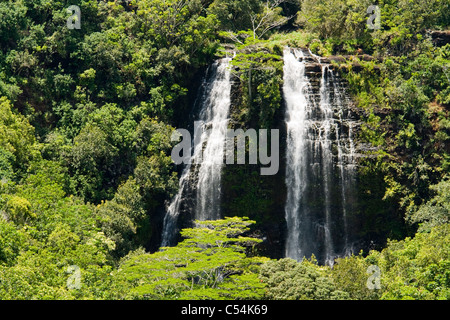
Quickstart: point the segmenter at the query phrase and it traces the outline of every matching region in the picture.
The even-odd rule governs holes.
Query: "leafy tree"
[[[72,232],[67,225],[59,224],[44,243],[35,243],[29,250],[21,252],[15,265],[7,268],[0,265],[0,298],[5,299],[41,299],[45,300],[52,299],[95,299],[102,298],[107,288],[111,267],[107,263],[107,254],[110,243],[102,234],[93,235],[90,239],[82,239]],[[74,265],[80,269],[80,289],[72,289],[66,285],[71,274],[67,273],[68,267]]]
[[[0,217],[0,265],[9,266],[14,265],[17,261],[17,257],[26,245],[25,244],[27,238],[25,233],[17,229],[13,223],[5,221],[4,217]]]
[[[303,0],[301,6],[301,11],[298,16],[297,21],[298,24],[303,25],[311,31],[319,34],[322,38],[329,37],[334,37],[342,35],[344,29],[345,17],[345,1],[332,1],[310,0]]]
[[[0,148],[0,180],[10,180],[14,178],[14,170],[12,165],[14,162],[14,155],[10,152],[2,148]]]
[[[261,266],[260,277],[267,287],[266,288],[265,298],[277,300],[325,300],[348,299],[349,295],[345,292],[338,289],[338,286],[334,283],[332,278],[327,273],[325,268],[321,268],[314,263],[314,260],[304,260],[300,263],[292,259],[287,258],[268,262]]]
[[[449,300],[450,275],[448,271],[449,259],[449,224],[447,223],[431,228],[429,233],[417,233],[414,238],[409,238],[399,241],[390,241],[382,251],[372,251],[365,257],[361,255],[339,259],[331,274],[338,286],[350,294],[352,299],[417,300],[432,300],[438,299]],[[367,274],[367,269],[371,264],[380,267],[380,288],[371,290],[366,286],[370,274]]]
[[[102,204],[97,207],[97,211],[101,219],[100,224],[107,237],[113,240],[116,246],[114,252],[115,256],[124,256],[129,252],[138,248],[140,244],[136,236],[137,228],[143,223],[146,216],[145,204],[140,193],[139,187],[134,179],[129,179],[127,182],[119,187],[113,199]]]
[[[349,294],[350,299],[361,300],[378,300],[381,295],[379,289],[370,289],[366,286],[370,276],[367,271],[370,266],[375,264],[370,257],[365,258],[363,255],[354,255],[349,257],[337,259],[336,263],[331,271],[331,275],[337,287]]]
[[[163,152],[166,154],[170,154],[173,146],[173,142],[171,140],[171,136],[174,129],[163,122],[158,121],[147,117],[144,117],[139,123],[135,131],[135,138],[132,147],[135,148],[137,154],[144,156],[148,156],[157,154]]]
[[[34,236],[40,238],[47,236],[57,223],[63,222],[69,225],[80,235],[90,231],[96,223],[96,218],[92,213],[92,206],[87,205],[77,198],[72,196],[67,197],[63,187],[68,181],[68,176],[64,169],[56,162],[43,160],[31,165],[29,169],[29,175],[20,183],[15,185],[9,192],[2,195],[3,200],[0,203],[7,214],[11,211],[17,211],[19,217],[30,217],[33,219],[22,219],[20,222],[36,228]]]
[[[232,31],[236,32],[242,30],[248,30],[252,27],[251,23],[250,14],[255,14],[261,10],[262,6],[262,1],[254,1],[246,0],[242,1],[236,0],[215,0],[208,8],[208,12],[215,15],[220,22],[220,26],[222,30]]]
[[[26,199],[14,195],[9,197],[4,208],[7,215],[10,220],[19,225],[23,224],[27,222],[31,219],[36,218],[36,214],[31,211],[31,203]]]
[[[433,227],[440,225],[449,223],[450,211],[450,181],[446,179],[437,184],[430,187],[432,191],[434,191],[435,195],[432,199],[425,203],[421,205],[417,211],[410,218],[411,222],[416,223],[421,223],[419,231],[424,231],[429,230]]]
[[[249,229],[248,227],[254,222],[244,218],[226,218],[218,221],[196,221],[197,227],[183,230],[181,235],[186,238],[175,247],[162,248],[161,251],[151,254],[136,253],[124,258],[115,277],[117,286],[126,289],[120,293],[120,298],[147,299],[256,299],[262,297],[262,285],[257,275],[258,265],[265,260],[257,257],[248,257],[245,252],[261,240],[240,235]]]
[[[116,147],[108,141],[108,137],[106,133],[97,126],[90,124],[83,128],[79,135],[74,140],[74,144],[70,155],[72,164],[74,168],[78,183],[77,189],[80,190],[80,194],[87,199],[98,202],[102,199],[110,197],[107,192],[102,186],[103,182],[102,175],[105,175],[110,169],[115,157],[119,155]]]
[[[249,30],[253,39],[262,38],[271,30],[285,25],[292,17],[286,17],[281,14],[284,9],[280,6],[287,1],[283,0],[255,1],[216,0],[209,6],[208,11],[215,15],[216,15],[221,23],[221,29],[227,31],[236,33]]]
[[[251,11],[250,13],[251,29],[254,39],[258,38],[262,38],[271,30],[279,27],[285,25],[289,21],[291,17],[285,17],[281,15],[282,8],[279,6],[287,0],[269,0],[262,6],[262,10],[254,15]]]
[[[13,113],[10,102],[4,97],[0,97],[0,148],[13,155],[15,157],[9,159],[14,161],[12,164],[14,169],[24,169],[26,164],[36,155],[34,129],[29,123],[26,118],[19,114]]]
[[[381,270],[381,284],[383,291],[382,299],[449,299],[450,289],[449,274],[448,270],[449,260],[449,225],[445,224],[433,228],[430,233],[417,233],[414,238],[407,238],[402,241],[395,241],[390,243],[380,254],[374,253],[372,254]]]
[[[27,8],[22,1],[9,1],[11,0],[0,3],[0,46],[4,52],[9,48],[14,47],[13,45],[20,39],[21,35],[21,30],[25,27],[26,19]]]

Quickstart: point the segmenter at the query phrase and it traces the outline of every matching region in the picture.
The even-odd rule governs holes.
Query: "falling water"
[[[309,88],[307,80],[305,77],[305,64],[297,61],[297,56],[301,59],[303,55],[302,51],[295,50],[293,55],[290,49],[285,49],[284,56],[284,84],[283,91],[286,104],[287,144],[286,156],[288,165],[286,171],[286,183],[288,187],[285,214],[286,212],[287,229],[286,256],[294,258],[298,260],[305,255],[305,245],[300,242],[300,228],[307,213],[301,206],[301,197],[303,193],[307,182],[306,167],[304,164],[307,163],[306,153],[303,152],[305,148],[305,140],[307,124],[307,109],[309,106],[307,99],[307,93]],[[303,216],[297,214],[301,211],[304,213]]]
[[[331,132],[333,123],[333,110],[330,102],[329,89],[327,81],[328,70],[327,66],[323,65],[321,66],[322,76],[320,86],[320,98],[319,105],[322,117],[316,125],[319,132],[318,138],[314,140],[317,146],[315,155],[321,155],[322,159],[316,159],[322,162],[322,174],[323,188],[325,213],[324,230],[324,239],[325,261],[327,263],[332,263],[334,254],[333,252],[334,248],[331,232],[331,191],[330,187],[331,181],[331,175],[333,168]]]
[[[198,176],[198,181],[196,185],[197,201],[195,212],[195,218],[201,220],[220,218],[220,189],[221,169],[223,162],[224,146],[229,113],[231,88],[229,64],[232,59],[228,57],[217,61],[212,65],[210,77],[205,77],[204,88],[202,94],[200,111],[198,119],[201,126],[201,136],[194,138],[193,154],[189,162],[183,170],[179,182],[179,189],[168,208],[164,220],[161,247],[173,245],[176,234],[176,225],[187,190],[192,187],[193,180]]]
[[[181,177],[179,181],[179,189],[176,195],[172,200],[168,208],[164,218],[163,227],[161,247],[164,247],[172,245],[175,237],[175,232],[177,220],[180,210],[180,206],[182,203],[183,195],[186,189],[187,185],[189,181],[189,174],[191,169],[191,165],[189,163],[184,169],[182,173]]]
[[[198,220],[215,220],[220,218],[221,176],[221,171],[224,161],[224,151],[227,134],[228,118],[231,99],[231,86],[229,64],[232,58],[224,58],[218,66],[215,79],[207,99],[201,112],[201,118],[205,127],[201,140],[201,146],[206,145],[203,150],[203,158],[198,172],[197,195],[197,201],[195,217]]]
[[[332,265],[335,257],[349,253],[350,243],[348,217],[352,198],[348,195],[353,192],[354,176],[354,149],[352,121],[348,114],[348,103],[337,78],[330,67],[319,60],[314,56],[301,50],[286,48],[284,52],[284,84],[283,91],[286,107],[287,144],[286,155],[287,162],[286,171],[287,198],[285,208],[285,214],[287,225],[287,236],[285,250],[285,256],[299,260],[313,256],[321,263]]]

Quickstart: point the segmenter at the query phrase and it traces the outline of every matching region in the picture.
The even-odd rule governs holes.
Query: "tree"
[[[116,182],[111,179],[113,175],[109,174],[113,169],[112,165],[115,159],[118,155],[118,151],[108,138],[107,134],[95,124],[88,124],[83,128],[78,136],[74,140],[74,144],[69,155],[69,160],[75,174],[76,188],[81,196],[88,200],[98,203],[102,199],[109,198],[111,193],[110,187]],[[104,185],[108,178],[109,185]]]
[[[252,26],[249,18],[251,14],[255,14],[261,11],[262,5],[262,1],[246,0],[214,0],[211,5],[207,9],[209,13],[214,15],[218,18],[220,25],[221,30],[229,30],[233,32],[237,32],[241,30],[250,30]]]
[[[165,200],[173,196],[177,188],[177,173],[173,171],[173,162],[172,158],[161,151],[160,153],[147,157],[142,156],[138,157],[134,174],[137,184],[140,186],[142,194],[147,204],[147,208],[150,210],[154,209],[159,206],[157,205],[162,203],[161,200]]]
[[[122,257],[132,250],[136,250],[139,246],[145,244],[140,242],[136,235],[138,229],[144,221],[145,216],[146,218],[145,204],[140,193],[139,187],[134,179],[130,179],[119,187],[113,199],[105,202],[98,206],[96,210],[98,214],[101,218],[100,223],[102,229],[106,236],[114,241],[115,245],[114,255],[117,257]]]
[[[420,223],[419,231],[429,231],[433,227],[444,224],[448,224],[450,219],[450,180],[448,178],[435,185],[433,185],[429,188],[436,193],[434,197],[425,203],[420,206],[418,210],[414,213],[412,215],[409,219],[412,223]]]
[[[21,251],[26,245],[25,243],[27,239],[25,234],[21,231],[17,229],[13,223],[5,221],[4,217],[0,217],[0,265],[10,266],[14,265],[17,261],[17,257]]]
[[[308,31],[319,34],[321,38],[335,37],[341,35],[344,29],[345,17],[345,1],[343,0],[326,1],[322,0],[303,0],[301,6],[301,10],[298,15],[297,20],[297,24],[306,27]]]
[[[31,210],[31,206],[30,202],[26,199],[18,196],[13,195],[6,198],[8,198],[4,209],[8,218],[16,224],[18,225],[22,225],[28,222],[32,219],[36,218],[36,213]]]
[[[337,259],[336,263],[331,271],[331,275],[337,287],[348,293],[350,299],[361,300],[375,300],[379,299],[381,295],[380,290],[376,289],[369,289],[367,286],[367,282],[370,276],[371,275],[367,273],[369,266],[374,265],[374,260],[369,258],[365,259],[363,255],[353,255],[353,256]]]
[[[14,170],[12,165],[14,162],[15,157],[14,156],[10,151],[7,151],[1,147],[0,148],[0,180],[10,180],[14,178]]]
[[[62,223],[56,225],[54,230],[49,234],[46,242],[40,242],[35,239],[31,239],[33,245],[27,250],[21,251],[17,259],[17,263],[9,267],[0,265],[0,299],[19,299],[44,300],[63,299],[67,300],[76,299],[102,299],[107,293],[112,268],[108,261],[108,252],[111,248],[111,243],[102,233],[94,234],[86,238],[81,238],[71,230],[68,225]],[[66,284],[71,276],[69,266],[76,266],[80,273],[80,288],[72,288]]]
[[[333,281],[326,269],[318,267],[313,261],[304,260],[300,263],[292,259],[287,258],[276,261],[271,261],[266,263],[261,266],[260,277],[267,287],[265,295],[265,298],[277,300],[324,300],[349,299],[348,293],[339,290],[337,285]]]
[[[117,286],[123,290],[120,294],[120,298],[147,299],[257,299],[262,297],[262,289],[264,285],[259,281],[257,271],[260,264],[266,260],[262,258],[248,256],[251,252],[251,247],[261,241],[254,238],[242,236],[254,222],[247,219],[234,217],[215,221],[196,221],[196,228],[184,229],[181,234],[185,239],[175,247],[162,248],[157,253],[143,255],[141,251],[124,258],[115,277]]]
[[[15,160],[11,163],[14,169],[25,169],[26,165],[32,158],[37,156],[35,145],[36,142],[34,134],[34,129],[25,117],[20,114],[13,113],[11,103],[4,97],[0,97],[0,148],[15,156],[9,160]]]
[[[236,42],[245,43],[239,39],[243,38],[250,37],[254,40],[262,39],[267,35],[269,31],[284,25],[295,16],[286,17],[282,15],[283,8],[280,6],[288,0],[247,1],[221,0],[215,0],[208,10],[212,13],[218,16],[221,22],[223,32],[220,34]]]
[[[449,223],[433,227],[429,233],[417,233],[414,238],[407,238],[401,241],[391,241],[386,248],[381,251],[381,253],[373,252],[370,257],[381,269],[381,280],[382,294],[381,299],[417,299],[439,299],[448,300],[450,297],[450,274],[449,269],[450,263],[449,248],[450,240]]]
[[[329,45],[342,45],[343,43],[348,51],[352,51],[362,47],[366,51],[370,51],[372,46],[372,40],[370,31],[367,27],[367,20],[369,16],[366,11],[372,3],[368,0],[335,0],[331,1],[319,0],[301,0],[301,9],[298,14],[296,24],[319,36],[319,38],[327,40]]]
[[[279,6],[287,0],[267,0],[261,11],[257,13],[250,12],[251,29],[253,34],[253,39],[263,38],[265,34],[269,31],[273,29],[281,26],[287,23],[293,17],[285,17],[281,15],[282,8]]]
[[[25,26],[26,22],[26,18],[27,8],[22,1],[5,1],[0,4],[0,46],[2,51],[12,47],[14,48],[14,44],[19,40],[21,35],[21,31]]]
[[[412,238],[408,237],[400,241],[389,241],[386,247],[380,251],[371,250],[369,254],[348,257],[338,260],[330,274],[338,287],[349,293],[351,299],[414,300],[448,300],[450,296],[450,273],[448,268],[450,264],[449,245],[449,224],[445,223],[431,228],[428,232],[419,232]],[[369,289],[367,285],[370,275],[367,271],[370,265],[377,266],[380,270],[379,276],[380,282],[380,288]]]

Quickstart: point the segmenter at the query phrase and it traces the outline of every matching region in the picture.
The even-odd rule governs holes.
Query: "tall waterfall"
[[[193,155],[181,174],[178,193],[172,200],[165,215],[162,236],[161,246],[168,246],[173,244],[176,234],[176,225],[187,190],[192,187],[193,182],[197,176],[197,183],[195,187],[196,196],[195,219],[202,220],[212,220],[220,218],[221,174],[221,169],[223,165],[224,150],[226,137],[231,96],[230,70],[229,66],[231,58],[227,57],[217,61],[213,64],[209,75],[205,79],[202,92],[200,110],[198,118],[201,128],[195,128],[201,131],[198,138],[194,132]]]
[[[287,196],[285,208],[285,214],[287,225],[287,236],[285,248],[285,256],[298,260],[315,256],[319,263],[332,265],[335,258],[347,254],[351,251],[349,220],[348,216],[352,203],[352,195],[355,178],[355,148],[353,138],[354,122],[349,115],[348,102],[337,78],[329,65],[321,63],[315,56],[301,50],[286,48],[284,52],[284,84],[283,91],[286,107],[287,146],[286,153],[286,174]]]
[[[232,58],[225,58],[218,64],[216,75],[201,112],[200,117],[205,127],[202,134],[200,146],[204,146],[203,151],[203,157],[198,171],[197,198],[195,218],[198,220],[215,220],[220,218],[221,180],[221,172],[224,162],[225,143],[227,136],[228,119],[231,100],[231,87],[229,63]]]

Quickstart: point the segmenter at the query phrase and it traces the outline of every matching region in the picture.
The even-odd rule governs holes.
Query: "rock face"
[[[439,31],[435,30],[436,31],[431,31],[431,34],[432,40],[435,45],[436,46],[440,47],[444,46],[449,43],[450,43],[450,30],[443,31]]]

